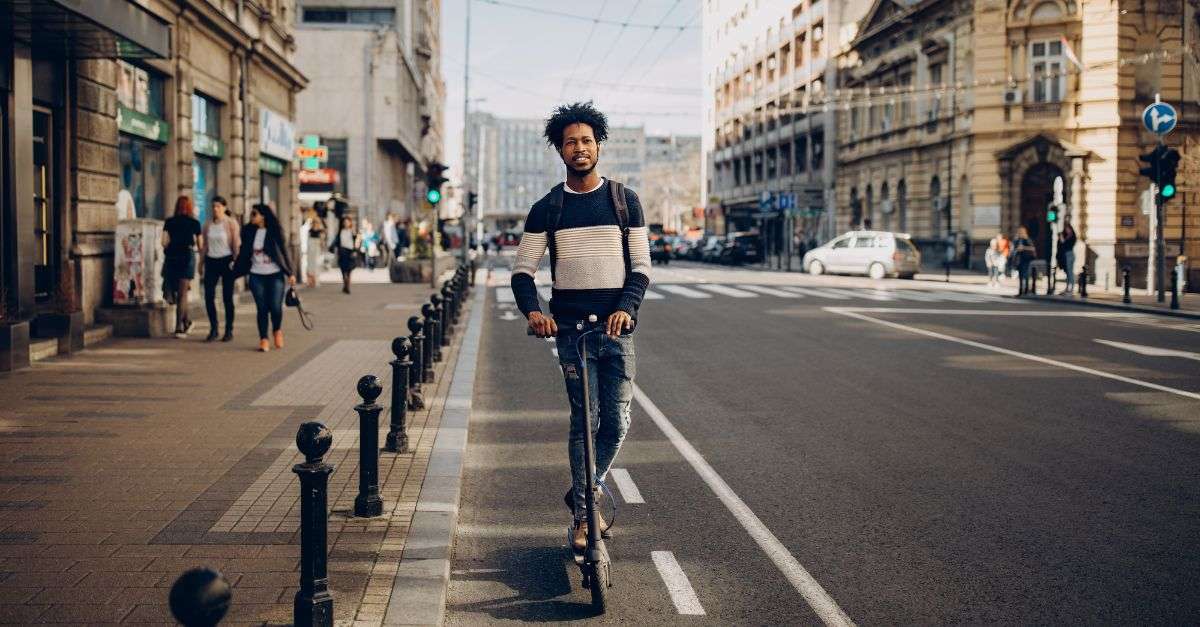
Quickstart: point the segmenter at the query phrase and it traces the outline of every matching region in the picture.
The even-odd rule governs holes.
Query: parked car
[[[918,272],[921,256],[908,234],[876,231],[853,231],[844,234],[806,253],[803,259],[803,266],[810,274],[817,275],[825,273],[863,274],[875,279],[893,276],[911,278]]]
[[[720,262],[721,254],[725,246],[725,240],[719,236],[709,236],[697,254],[697,260],[710,263],[716,263]]]
[[[669,263],[672,251],[672,246],[666,237],[660,237],[650,241],[650,252],[651,262],[665,264]]]
[[[721,255],[721,262],[732,265],[762,263],[762,252],[761,238],[759,234],[750,232],[737,232],[728,234]]]

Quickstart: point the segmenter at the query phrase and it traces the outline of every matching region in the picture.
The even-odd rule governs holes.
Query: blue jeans
[[[1066,276],[1066,291],[1069,293],[1073,292],[1075,287],[1076,278],[1073,273],[1073,269],[1075,261],[1075,254],[1073,250],[1068,250],[1063,252],[1063,264]]]
[[[269,275],[261,275],[250,273],[249,278],[249,287],[255,301],[257,312],[257,323],[260,339],[268,339],[268,315],[274,331],[281,329],[283,312],[282,307],[285,285],[284,276],[282,272]]]
[[[594,334],[586,338],[588,361],[587,365],[595,452],[595,479],[600,482],[604,479],[628,431],[636,363],[634,343],[631,336],[613,337]],[[568,447],[571,469],[576,521],[586,517],[585,495],[586,487],[585,443],[582,376],[576,341],[579,334],[573,330],[560,331],[556,341],[560,362],[571,407],[571,417]]]

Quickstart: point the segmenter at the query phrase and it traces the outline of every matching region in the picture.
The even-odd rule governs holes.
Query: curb
[[[392,594],[384,616],[384,625],[441,625],[444,619],[454,535],[457,524],[459,498],[478,353],[482,334],[483,312],[486,299],[486,270],[480,269],[476,275],[477,286],[471,300],[470,314],[458,355],[440,423],[394,582]]]
[[[1200,320],[1200,312],[1193,312],[1181,309],[1177,310],[1140,305],[1109,302],[1102,300],[1093,300],[1073,298],[1067,299],[1035,295],[1031,297],[1011,297],[1020,300],[1029,300],[1048,303],[1067,304],[1096,307],[1117,310],[1133,313],[1144,313],[1189,319]]]

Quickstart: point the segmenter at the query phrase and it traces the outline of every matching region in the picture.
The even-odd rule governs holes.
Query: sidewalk
[[[358,520],[349,515],[357,489],[357,378],[375,373],[384,384],[381,405],[390,398],[390,342],[432,293],[428,285],[356,284],[350,297],[340,293],[340,282],[301,292],[317,328],[305,333],[292,311],[285,315],[286,349],[257,354],[253,305],[239,305],[234,343],[203,343],[208,324],[199,321],[188,340],[116,338],[74,356],[43,360],[22,371],[0,375],[0,451],[8,466],[0,475],[0,623],[171,623],[166,603],[169,586],[186,569],[205,565],[220,570],[234,586],[232,607],[223,624],[290,624],[293,598],[298,584],[298,485],[290,467],[301,460],[293,442],[298,425],[309,420],[320,420],[334,431],[334,445],[325,460],[337,469],[330,479],[329,578],[338,623],[381,625],[421,487],[457,357],[458,337],[436,368],[436,383],[425,385],[426,410],[408,413],[411,455],[380,454],[381,493],[385,504],[384,516]],[[381,415],[381,443],[389,421],[387,408]]]

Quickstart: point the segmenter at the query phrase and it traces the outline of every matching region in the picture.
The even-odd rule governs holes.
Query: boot
[[[209,332],[205,339],[205,342],[212,342],[218,339],[218,333],[215,327],[211,327]]]
[[[226,328],[225,332],[221,340],[223,342],[229,342],[233,340],[233,333],[232,328]]]

